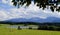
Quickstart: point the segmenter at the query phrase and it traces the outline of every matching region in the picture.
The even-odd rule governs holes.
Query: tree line
[[[0,22],[0,24],[5,24],[14,25],[21,25],[21,24],[25,26],[33,25],[37,25],[38,27],[36,30],[48,30],[56,31],[60,31],[60,23],[49,23],[45,22],[47,23],[43,23],[33,22]],[[19,27],[21,26],[18,26],[18,30],[19,30],[23,29]],[[30,27],[27,29],[31,29],[35,30],[36,29],[34,29],[31,27]],[[1,26],[2,25],[0,25],[0,26]]]

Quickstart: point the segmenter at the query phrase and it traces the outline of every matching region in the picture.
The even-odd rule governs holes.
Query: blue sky
[[[0,21],[3,21],[16,18],[20,18],[29,19],[34,18],[45,19],[48,20],[50,18],[48,17],[52,17],[53,21],[54,20],[57,20],[53,18],[53,17],[58,18],[60,19],[60,12],[54,11],[53,13],[50,9],[50,8],[47,9],[46,7],[45,10],[42,10],[42,8],[38,9],[40,8],[35,5],[37,4],[34,5],[33,1],[29,7],[25,7],[25,5],[21,7],[18,9],[16,8],[18,7],[13,6],[11,0],[0,0]],[[49,21],[50,21],[51,20],[49,20]],[[44,21],[43,20],[43,22],[44,22]],[[48,18],[48,19],[47,19],[47,18]]]

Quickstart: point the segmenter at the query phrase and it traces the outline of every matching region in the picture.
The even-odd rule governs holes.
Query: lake
[[[7,26],[7,28],[16,28],[17,30],[18,26],[20,26],[20,28],[24,29],[28,29],[30,27],[34,28],[38,28],[38,26],[36,25],[30,25],[26,26],[22,25],[10,25],[11,26]]]

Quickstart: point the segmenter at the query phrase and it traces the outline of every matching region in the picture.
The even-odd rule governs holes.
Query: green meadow
[[[42,30],[33,30],[25,29],[19,30],[15,28],[8,28],[6,27],[10,25],[6,24],[0,24],[0,35],[60,35],[60,31],[54,31]]]

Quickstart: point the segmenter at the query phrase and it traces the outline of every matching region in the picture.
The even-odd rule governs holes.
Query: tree
[[[29,27],[29,29],[32,29],[32,27]]]
[[[60,11],[60,10],[59,10],[60,8],[58,9],[57,8],[59,6],[57,6],[60,1],[60,0],[58,0],[55,2],[55,1],[53,2],[54,4],[51,3],[50,5],[49,2],[50,4],[49,0],[33,0],[35,5],[37,2],[37,6],[39,6],[39,8],[43,8],[43,11],[46,7],[47,6],[52,6],[50,8],[52,11],[53,12],[56,7],[56,9],[57,11]],[[32,0],[12,0],[14,6],[18,6],[19,9],[20,5],[22,6],[26,3],[27,3],[26,6],[29,6],[30,5]],[[55,4],[56,2],[56,6],[53,5]]]
[[[18,26],[18,30],[21,30],[21,28],[22,27]]]

